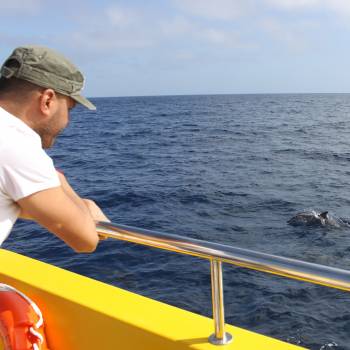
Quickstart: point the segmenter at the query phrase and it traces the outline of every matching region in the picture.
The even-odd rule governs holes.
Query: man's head
[[[5,62],[1,68],[0,87],[0,104],[13,114],[20,118],[34,130],[38,133],[41,138],[43,148],[48,148],[52,146],[58,134],[67,126],[69,119],[69,110],[74,107],[77,102],[90,109],[95,109],[94,105],[80,94],[83,84],[84,78],[74,65],[61,55],[47,48],[30,46],[17,48]]]
[[[1,77],[8,79],[13,77],[19,79],[24,80],[40,87],[53,89],[56,92],[68,96],[89,109],[95,110],[96,108],[92,103],[80,94],[84,84],[84,78],[81,72],[70,61],[60,54],[53,50],[45,47],[37,46],[26,46],[16,48],[4,63],[0,71]]]

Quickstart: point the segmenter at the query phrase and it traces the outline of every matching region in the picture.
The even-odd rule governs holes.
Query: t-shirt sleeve
[[[15,201],[26,197],[30,195],[43,190],[60,186],[60,181],[51,158],[47,155],[43,149],[36,148],[34,153],[32,148],[31,150],[22,150],[20,154],[15,150],[8,152],[13,153],[7,155],[8,161],[3,166],[3,171],[4,188],[6,189],[7,195]]]

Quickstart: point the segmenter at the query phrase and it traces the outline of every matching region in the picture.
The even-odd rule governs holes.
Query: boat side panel
[[[206,350],[219,348],[208,343],[207,338],[213,331],[213,321],[208,318],[162,303],[141,296],[47,264],[23,256],[0,248],[0,282],[12,285],[25,293],[37,303],[43,312],[45,319],[47,336],[51,350],[123,349],[132,349],[154,350],[161,349],[173,350],[191,349]],[[270,350],[296,350],[301,348],[281,341],[228,325],[226,330],[234,336],[234,341],[229,345],[219,347],[223,349],[245,350],[249,349]]]

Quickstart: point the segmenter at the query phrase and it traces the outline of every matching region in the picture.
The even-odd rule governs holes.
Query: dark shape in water
[[[320,213],[314,210],[308,210],[299,213],[286,222],[293,226],[329,226],[336,227],[349,226],[348,220],[336,217],[329,214],[328,211],[322,212]]]

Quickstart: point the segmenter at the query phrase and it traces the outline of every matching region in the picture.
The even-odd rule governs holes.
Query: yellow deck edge
[[[0,282],[10,284],[30,296],[39,306],[43,312],[45,320],[47,336],[51,350],[88,350],[92,349],[107,350],[117,349],[168,350],[190,349],[207,350],[221,349],[244,350],[296,350],[300,347],[229,325],[226,330],[235,337],[231,344],[223,346],[215,346],[208,343],[207,338],[213,331],[213,323],[212,319],[147,298],[27,257],[4,249],[0,249]]]

